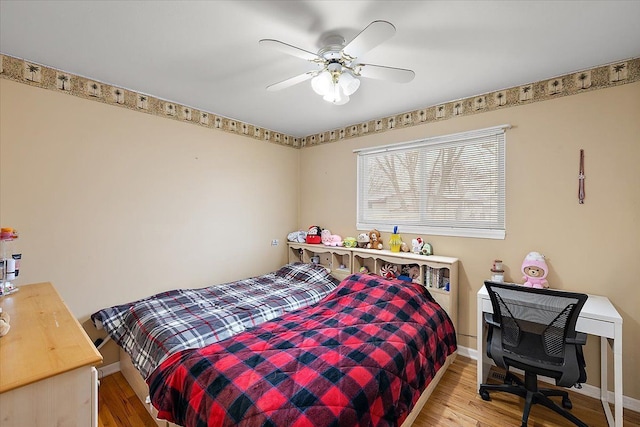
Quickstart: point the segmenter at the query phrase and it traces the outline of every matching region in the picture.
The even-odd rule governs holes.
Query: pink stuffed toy
[[[324,245],[329,246],[342,246],[343,242],[341,236],[331,234],[331,231],[327,229],[323,229],[321,233],[321,240]]]
[[[521,270],[524,275],[523,280],[525,281],[524,286],[536,288],[548,288],[548,283],[546,279],[548,272],[548,268],[544,256],[537,252],[530,252],[525,258],[522,264]]]

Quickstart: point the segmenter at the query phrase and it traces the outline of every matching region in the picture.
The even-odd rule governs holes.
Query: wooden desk
[[[20,291],[0,298],[0,307],[11,316],[9,333],[0,339],[0,423],[3,427],[20,426],[97,426],[97,372],[94,366],[102,362],[102,357],[76,319],[71,313],[51,283],[40,283],[20,287]]]
[[[601,337],[601,399],[609,426],[623,427],[623,419],[622,348],[622,318],[607,297],[595,295],[588,295],[588,299],[582,309],[576,324],[576,331]],[[479,389],[481,383],[485,383],[492,362],[486,355],[484,333],[484,313],[493,313],[491,302],[486,289],[483,285],[477,294],[477,349],[478,353],[477,362],[477,385]],[[613,417],[609,406],[608,389],[608,375],[607,347],[610,342],[613,351],[614,373],[614,388],[615,418]]]

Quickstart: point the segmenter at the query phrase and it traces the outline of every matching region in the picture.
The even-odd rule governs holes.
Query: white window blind
[[[505,239],[505,131],[509,124],[480,130],[430,138],[404,143],[358,150],[358,177],[357,229],[362,230],[376,228],[382,231],[391,231],[397,224],[401,232],[412,233]]]

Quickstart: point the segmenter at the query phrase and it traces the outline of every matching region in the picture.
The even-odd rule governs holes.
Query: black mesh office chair
[[[497,365],[507,370],[503,384],[481,384],[479,392],[484,401],[490,400],[489,391],[499,391],[511,393],[526,398],[522,419],[522,427],[526,426],[532,404],[538,403],[553,410],[579,426],[588,426],[564,408],[571,409],[572,405],[567,392],[559,389],[539,389],[537,383],[537,374],[553,378],[558,386],[571,387],[586,380],[585,364],[581,346],[586,343],[586,334],[575,332],[575,326],[580,312],[587,299],[587,294],[526,287],[519,285],[490,282],[485,283],[493,308],[493,314],[485,313],[485,320],[489,327],[487,342],[487,355],[494,360]],[[509,371],[510,366],[524,371],[524,381]],[[562,408],[551,400],[548,396],[562,396]]]

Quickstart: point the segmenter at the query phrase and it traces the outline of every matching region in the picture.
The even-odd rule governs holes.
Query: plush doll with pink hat
[[[530,252],[525,258],[522,264],[521,270],[524,275],[523,280],[525,281],[524,286],[538,288],[548,288],[548,283],[546,279],[548,272],[548,268],[544,256],[537,252]]]

